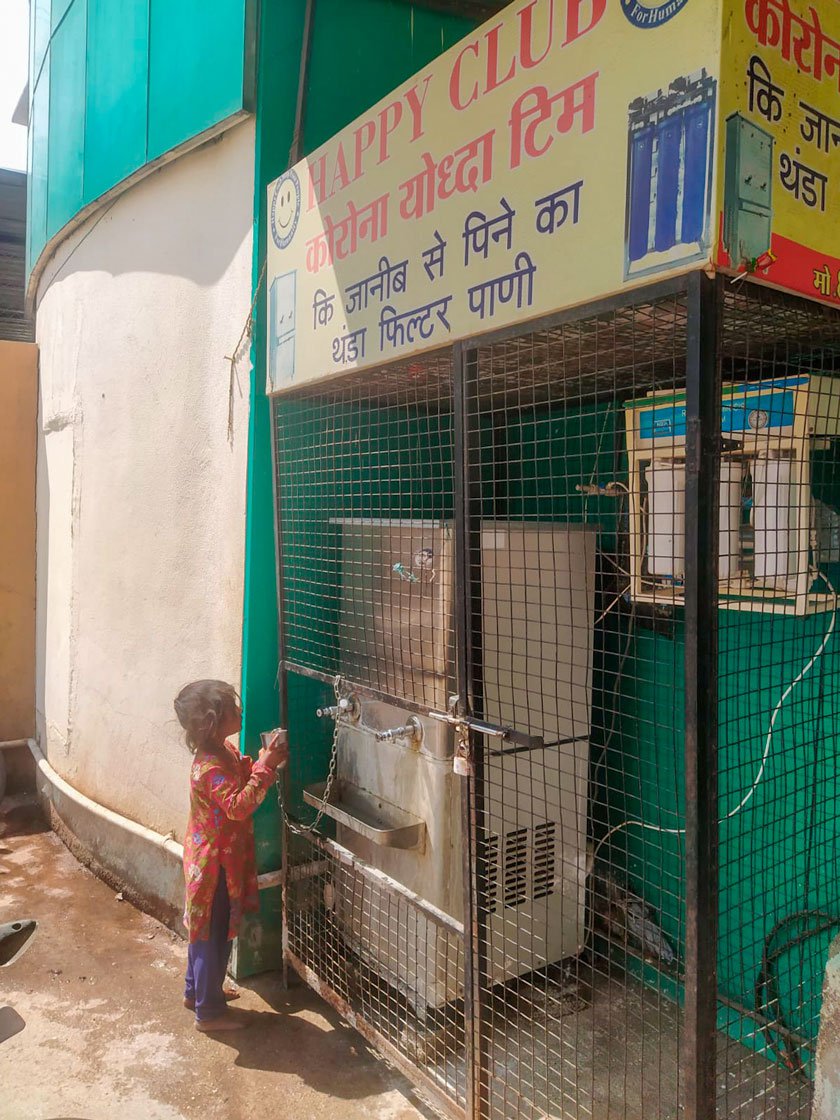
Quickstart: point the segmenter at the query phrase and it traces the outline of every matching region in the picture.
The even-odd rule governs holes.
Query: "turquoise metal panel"
[[[81,208],[83,201],[85,114],[86,48],[87,0],[74,0],[63,20],[54,32],[50,52],[50,91],[49,106],[47,236],[52,236]]]
[[[31,0],[30,39],[31,103],[33,126],[30,142],[28,272],[49,240],[82,208],[161,155],[253,103],[253,43],[256,0]]]
[[[244,43],[246,8],[244,0],[216,0],[212,5],[203,0],[151,0],[149,86],[148,158],[152,159],[217,123],[242,108],[245,73]]]
[[[30,97],[37,86],[49,45],[51,30],[51,0],[31,0],[30,13]]]
[[[77,0],[52,0],[50,22],[53,33],[57,27],[62,21],[71,5],[79,1]]]
[[[115,4],[113,0],[88,0],[88,56],[84,159],[84,196],[86,202],[93,200],[142,166],[146,158],[148,55],[149,37],[149,0]]]
[[[46,56],[41,73],[40,80],[31,95],[29,138],[29,162],[27,216],[27,272],[29,272],[46,239],[47,215],[48,147],[50,78],[50,61]]]

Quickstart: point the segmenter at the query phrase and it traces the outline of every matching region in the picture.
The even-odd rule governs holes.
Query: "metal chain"
[[[336,718],[334,728],[330,762],[323,795],[320,801],[314,821],[306,825],[292,816],[285,803],[282,781],[282,774],[278,772],[276,785],[278,804],[290,831],[297,835],[310,835],[316,831],[326,811],[337,769],[337,761],[339,730],[338,718]],[[333,683],[336,705],[341,700],[341,676],[337,675]]]

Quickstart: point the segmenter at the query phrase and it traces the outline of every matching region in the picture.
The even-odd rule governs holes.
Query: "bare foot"
[[[197,1020],[195,1024],[196,1030],[202,1033],[209,1033],[245,1029],[246,1023],[229,1015],[223,1015],[216,1018],[208,1020]]]
[[[226,1002],[230,1002],[240,998],[240,993],[237,989],[229,988],[225,988],[223,991],[223,995]],[[190,1000],[185,998],[183,1002],[185,1007],[190,1010],[195,1010],[195,1000]]]

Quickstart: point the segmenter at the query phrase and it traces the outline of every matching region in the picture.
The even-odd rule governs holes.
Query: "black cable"
[[[835,927],[840,927],[840,918],[820,910],[802,910],[794,913],[777,922],[765,939],[761,967],[755,985],[755,1007],[757,1012],[774,1025],[762,1026],[761,1032],[768,1047],[784,1064],[793,1073],[806,1077],[806,1068],[801,1056],[802,1046],[793,1041],[793,1033],[784,1020],[775,966],[781,957],[804,942]],[[803,921],[814,921],[818,923],[814,928],[801,930],[773,950],[773,941],[782,930],[794,923]]]

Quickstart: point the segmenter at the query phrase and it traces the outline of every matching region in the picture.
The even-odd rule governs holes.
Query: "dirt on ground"
[[[363,1040],[308,989],[298,984],[284,991],[280,974],[269,974],[244,983],[235,1013],[249,1024],[246,1030],[213,1037],[195,1032],[193,1015],[182,1006],[186,945],[177,935],[129,905],[76,861],[27,804],[6,801],[0,819],[0,923],[23,918],[36,918],[39,928],[30,946],[16,962],[0,970],[0,1120],[251,1120],[255,1118],[412,1120],[433,1115],[412,1094],[408,1084],[370,1051]]]

